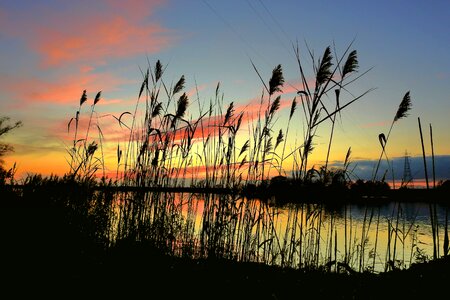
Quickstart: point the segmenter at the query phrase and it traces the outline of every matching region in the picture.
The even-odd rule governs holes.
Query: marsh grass
[[[292,102],[286,129],[276,129],[284,79],[281,64],[275,67],[267,84],[253,62],[253,68],[264,85],[255,122],[248,123],[248,137],[242,145],[236,145],[244,119],[252,118],[243,112],[237,112],[233,101],[226,105],[218,83],[214,95],[208,103],[201,102],[199,94],[193,102],[184,91],[185,79],[183,74],[176,83],[167,83],[164,78],[165,67],[158,61],[143,72],[143,79],[138,95],[134,112],[124,112],[117,120],[119,125],[129,131],[128,142],[117,146],[117,163],[115,184],[120,186],[149,187],[173,187],[187,185],[206,188],[217,187],[239,190],[249,184],[268,186],[268,180],[272,170],[285,175],[283,164],[285,159],[294,155],[293,181],[324,186],[348,186],[351,148],[348,149],[342,169],[329,169],[327,165],[333,139],[334,127],[338,114],[370,91],[353,97],[343,105],[343,93],[348,93],[348,85],[366,73],[352,78],[358,67],[356,51],[350,51],[350,45],[342,55],[334,62],[330,47],[326,48],[322,57],[313,68],[315,72],[315,86],[309,87],[298,47],[296,52],[302,85]],[[148,192],[138,191],[122,192],[114,200],[112,217],[109,221],[113,233],[112,244],[124,241],[148,241],[166,254],[194,258],[221,258],[311,269],[325,268],[329,271],[362,272],[375,270],[378,251],[380,211],[366,207],[361,229],[356,228],[350,212],[345,209],[344,242],[341,246],[335,217],[325,214],[324,204],[303,204],[286,210],[271,205],[266,201],[249,200],[236,194],[175,195],[168,192]],[[93,158],[97,149],[95,141],[89,142],[89,130],[82,144],[80,158],[72,158],[73,174],[90,178],[104,163],[101,157]],[[327,152],[326,166],[308,169],[308,158],[314,148],[314,139],[320,124],[330,120],[331,131]],[[385,266],[398,261],[398,242],[403,249],[407,235],[404,227],[399,229],[401,212],[397,211],[396,219],[389,221],[388,245]],[[303,143],[294,147],[294,151],[286,155],[286,148],[291,122],[299,122],[295,114],[298,102],[302,105],[305,131]],[[322,100],[330,92],[335,92],[335,107],[327,108]],[[373,248],[368,250],[369,232],[375,227],[376,234]],[[125,113],[132,116],[131,126],[125,126],[121,119]],[[404,113],[397,113],[393,123],[405,115],[409,107],[402,105]],[[76,138],[78,121],[75,117],[75,129],[74,146],[79,142]],[[196,103],[197,116],[193,116],[189,108]],[[89,119],[91,123],[96,101],[94,100]],[[193,174],[204,171],[202,180]],[[84,92],[79,107],[87,101]],[[401,250],[401,262],[406,258]],[[311,59],[315,61],[313,53],[309,51]],[[97,125],[101,139],[101,129]]]
[[[186,82],[184,74],[175,82],[167,82],[164,77],[166,68],[159,60],[142,72],[142,81],[133,111],[127,111],[115,118],[119,127],[127,132],[127,138],[117,144],[116,178],[106,179],[104,151],[105,140],[94,108],[102,94],[98,92],[88,113],[86,134],[80,139],[82,106],[89,101],[87,92],[83,91],[75,117],[68,122],[69,133],[72,138],[68,153],[69,173],[62,180],[55,178],[49,180],[30,176],[25,183],[24,193],[42,192],[41,186],[71,186],[73,194],[60,194],[52,200],[61,204],[80,226],[79,230],[106,248],[144,243],[167,255],[196,259],[226,259],[242,262],[255,262],[285,267],[343,273],[375,272],[380,251],[387,251],[385,265],[405,266],[404,246],[413,226],[405,224],[400,207],[389,221],[387,250],[381,248],[379,241],[380,210],[367,207],[361,222],[354,219],[350,206],[344,206],[344,239],[339,236],[338,214],[329,214],[325,203],[310,203],[288,204],[284,207],[274,206],[269,202],[246,198],[239,193],[219,194],[208,193],[186,194],[162,190],[147,192],[145,188],[187,186],[205,188],[221,187],[233,191],[241,191],[248,186],[269,187],[272,172],[287,175],[285,160],[292,158],[292,179],[282,182],[318,189],[328,186],[347,187],[349,182],[350,147],[342,169],[332,169],[327,166],[333,140],[335,122],[343,110],[372,90],[355,97],[348,90],[349,85],[366,73],[355,76],[358,65],[356,53],[348,47],[342,56],[333,55],[329,46],[317,63],[313,53],[309,50],[315,81],[315,85],[310,87],[298,46],[295,51],[302,84],[292,102],[286,128],[279,128],[276,121],[279,114],[284,79],[282,66],[277,64],[267,82],[254,64],[254,69],[263,85],[258,112],[255,121],[244,123],[253,117],[242,111],[237,111],[234,102],[226,103],[218,83],[214,95],[209,102],[201,101],[200,96],[190,98],[184,90]],[[314,149],[319,126],[330,120],[331,132],[327,150],[327,164],[320,169],[310,168],[308,159]],[[287,154],[290,126],[295,122],[304,124],[303,141]],[[328,108],[322,99],[333,93],[337,101]],[[131,191],[111,192],[110,187],[134,187]],[[375,227],[376,236],[372,250],[369,232]],[[303,118],[296,116],[297,106],[302,106]],[[123,116],[131,116],[131,124],[125,124]],[[248,135],[242,145],[237,136]],[[103,171],[101,180],[95,179],[99,170]],[[97,136],[91,128],[97,129]],[[248,131],[242,129],[246,124]]]

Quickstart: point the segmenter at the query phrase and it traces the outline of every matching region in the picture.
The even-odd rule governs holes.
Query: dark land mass
[[[61,246],[50,242],[45,245],[30,245],[26,252],[9,249],[13,254],[3,258],[6,268],[2,266],[2,291],[11,291],[15,298],[43,296],[62,299],[74,297],[93,298],[124,297],[128,299],[142,298],[155,299],[278,299],[422,299],[438,298],[445,299],[449,295],[448,286],[450,279],[450,258],[446,258],[426,263],[414,265],[408,270],[388,272],[376,275],[367,273],[341,274],[283,268],[254,263],[241,263],[225,260],[195,260],[171,257],[160,253],[149,246],[136,244],[118,247],[109,251],[100,257],[84,253],[75,253],[74,249],[61,249]]]
[[[271,201],[273,204],[282,205],[289,203],[305,203],[350,204],[383,204],[391,202],[418,202],[429,203],[450,204],[450,181],[445,181],[446,184],[436,189],[412,188],[391,189],[384,186],[381,189],[376,186],[354,186],[350,188],[341,186],[323,186],[319,184],[315,184],[306,186],[277,183],[260,186],[252,185],[248,185],[242,188],[206,187],[169,187],[151,186],[147,187],[117,186],[108,185],[104,186],[94,186],[92,189],[110,192],[110,193],[123,192],[135,192],[180,193],[203,194],[225,194],[242,196],[252,199],[259,199],[265,201]],[[22,185],[7,185],[2,187],[11,191],[17,191],[30,188]],[[51,187],[45,187],[50,192],[54,192]],[[55,187],[57,190],[61,187]]]
[[[449,297],[450,269],[450,257],[414,265],[406,270],[391,271],[379,274],[355,272],[351,270],[335,273],[323,270],[301,270],[269,266],[256,263],[246,263],[214,258],[199,260],[169,256],[147,243],[123,242],[109,249],[103,249],[90,236],[80,233],[79,226],[68,221],[65,211],[51,205],[43,205],[38,201],[32,202],[3,198],[1,224],[1,293],[14,298],[43,297],[63,299],[75,297],[90,298],[97,297],[167,299],[305,299],[427,299],[434,298],[445,299]]]

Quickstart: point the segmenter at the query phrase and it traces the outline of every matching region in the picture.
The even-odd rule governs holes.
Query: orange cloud
[[[220,132],[225,135],[227,132],[226,126],[236,126],[236,125],[242,113],[242,118],[240,128],[240,132],[246,129],[248,124],[258,119],[258,115],[260,115],[261,119],[264,119],[264,114],[267,107],[267,99],[261,104],[259,97],[250,100],[247,104],[236,104],[234,107],[234,113],[231,119],[224,125],[224,119],[228,106],[224,107],[222,115],[215,115],[204,117],[200,120],[197,120],[199,123],[197,128],[191,137],[192,140],[202,140],[208,137],[218,136]],[[187,133],[185,129],[177,130],[174,140],[177,141],[187,138]],[[292,100],[288,100],[281,98],[279,111],[283,109],[291,106]]]
[[[30,48],[42,56],[41,64],[46,67],[52,67],[70,63],[79,62],[91,64],[100,64],[111,58],[121,58],[143,53],[155,53],[169,46],[174,41],[174,36],[170,30],[155,22],[149,22],[148,18],[163,1],[155,0],[146,1],[142,0],[125,1],[109,0],[94,2],[89,6],[84,6],[74,1],[68,8],[52,11],[48,8],[37,7],[33,14],[26,12],[22,12],[18,15],[11,16],[7,10],[0,13],[6,16],[1,23],[2,27],[1,31],[13,36],[22,38]],[[36,18],[37,14],[42,17]]]
[[[38,103],[70,104],[77,105],[82,93],[86,88],[88,95],[88,99],[90,103],[98,91],[103,91],[102,97],[107,97],[108,91],[114,91],[119,86],[127,83],[126,79],[120,78],[108,73],[84,73],[77,75],[66,75],[55,80],[38,78],[10,76],[0,75],[0,88],[6,89],[16,97],[16,101],[13,105],[20,108],[23,104]],[[116,98],[113,102],[117,102]],[[98,104],[105,104],[100,102]]]
[[[76,61],[88,61],[97,62],[109,57],[110,58],[124,57],[140,53],[147,52],[154,53],[166,47],[170,44],[170,38],[166,36],[167,30],[156,24],[147,25],[142,27],[132,23],[120,16],[114,17],[105,17],[99,20],[95,19],[84,24],[74,30],[71,28],[64,32],[48,28],[39,30],[39,38],[32,41],[32,47],[44,57],[44,65],[54,66],[63,63],[68,63]]]
[[[300,81],[287,81],[283,86],[282,88],[283,94],[296,94],[298,91],[303,90],[303,83]],[[307,80],[307,85],[312,92],[315,86],[315,79],[313,78]]]

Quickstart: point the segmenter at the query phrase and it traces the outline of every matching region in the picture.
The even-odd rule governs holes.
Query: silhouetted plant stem
[[[432,156],[432,167],[433,185],[433,189],[437,188],[435,183],[436,181],[435,172],[435,164],[434,147],[433,134],[432,125],[430,124],[429,123],[430,133],[431,150]],[[439,231],[439,227],[437,213],[437,207],[436,203],[433,203],[434,218],[436,227],[436,239],[437,257],[441,256],[440,255],[440,246]]]
[[[392,122],[387,136],[384,141],[384,144],[382,144],[382,151],[379,158],[372,179],[373,182],[376,179],[383,153],[385,153],[385,148],[390,136],[393,127],[395,122],[402,118],[406,117],[408,115],[408,111],[411,109],[411,105],[410,92],[408,91],[404,96],[398,108],[395,116]]]
[[[433,133],[432,126],[433,125],[429,124],[430,132],[431,149],[432,159],[432,166],[433,184],[433,188],[436,188],[436,183],[435,185],[436,180],[435,173],[435,163],[434,150]]]
[[[427,168],[426,157],[424,145],[422,130],[420,119],[420,117],[418,117],[418,122],[420,135],[422,151],[424,167],[424,172],[426,183],[426,188],[429,189],[429,185]]]
[[[290,112],[290,113],[286,130],[285,138],[284,139],[284,143],[280,160],[279,173],[280,176],[282,172],[282,167],[284,159],[286,145],[288,138],[290,123],[293,115],[296,109],[297,104],[296,97],[294,97],[292,101]]]
[[[435,214],[433,205],[429,202],[430,218],[432,230],[433,242],[433,258],[437,260],[438,254],[437,255],[438,248],[437,250],[436,231],[437,221],[435,218]],[[429,188],[428,175],[427,168],[426,157],[423,138],[422,129],[420,119],[420,117],[418,117],[418,122],[420,135],[422,151],[424,167],[424,170],[426,182],[426,187],[428,191]]]
[[[379,229],[380,213],[380,209],[381,208],[377,207],[377,218],[375,238],[374,247],[374,253],[372,268],[373,272],[375,269],[375,264],[377,251],[378,237]]]
[[[334,132],[336,118],[337,114],[334,114],[331,120],[332,124],[329,142],[328,145],[327,153],[326,157],[325,166],[324,172],[325,170],[325,177],[327,173],[328,164],[329,160],[329,156],[331,148],[332,141]],[[340,90],[338,89],[335,90],[336,102],[336,106],[335,110],[337,110],[339,107],[339,100]]]
[[[341,63],[345,55],[349,50],[352,43],[351,43],[346,50],[344,54],[337,62],[337,71],[338,69],[341,77],[340,82],[336,84],[338,88],[335,91],[336,103],[334,111],[335,112],[340,112],[340,93],[343,86],[343,82],[347,75],[348,75],[358,70],[358,65],[357,54],[356,50],[351,51],[347,58],[347,59],[342,69],[341,68]],[[334,131],[336,118],[337,113],[334,113],[331,117],[330,113],[328,116],[332,122],[332,126],[330,136],[327,152],[325,167],[324,171],[326,177],[329,158]],[[335,57],[337,57],[336,50],[334,46]]]
[[[397,244],[399,228],[399,222],[401,211],[402,210],[400,204],[400,202],[397,203],[396,223],[395,229],[394,231],[395,235],[393,253],[392,260],[392,264],[395,266],[397,250]]]
[[[448,219],[449,211],[447,206],[446,208],[445,217],[444,234],[444,239],[443,250],[444,256],[448,256],[449,254],[449,242],[448,225]]]

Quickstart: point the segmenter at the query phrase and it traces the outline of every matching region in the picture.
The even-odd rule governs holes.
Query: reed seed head
[[[284,82],[284,78],[282,73],[282,69],[281,65],[278,65],[278,66],[274,68],[272,72],[272,76],[269,82],[269,94],[271,95],[276,92],[280,92],[282,91],[281,88],[283,86]]]
[[[326,82],[331,76],[331,70],[330,70],[333,64],[332,63],[332,57],[330,47],[328,46],[325,50],[322,60],[321,60],[319,68],[317,72],[316,79],[318,85],[320,85]]]
[[[155,80],[157,83],[162,76],[163,71],[161,62],[160,61],[159,59],[156,63],[155,68]]]
[[[348,165],[350,161],[351,151],[351,147],[349,147],[345,158],[344,165],[345,166],[347,166]]]
[[[93,155],[97,149],[98,147],[97,143],[94,140],[92,143],[88,145],[88,147],[86,151],[86,156],[88,157]]]
[[[410,92],[408,91],[404,96],[401,103],[400,104],[395,117],[394,119],[394,123],[395,122],[400,119],[408,116],[408,111],[411,109],[412,105],[410,97]]]
[[[101,93],[101,91],[99,91],[96,96],[94,100],[94,106],[100,101]]]
[[[154,108],[151,115],[152,117],[152,118],[157,116],[160,115],[160,114],[162,110],[162,104],[160,101]]]
[[[292,102],[290,112],[289,119],[291,119],[296,109],[297,104],[296,99],[296,97],[294,97]]]
[[[183,74],[177,83],[176,83],[174,88],[173,91],[173,95],[181,91],[184,87],[185,82],[185,78]]]
[[[353,50],[349,55],[344,66],[343,71],[342,77],[344,77],[348,74],[357,70],[358,67],[357,52],[356,50]]]
[[[148,83],[149,73],[149,69],[147,69],[147,71],[143,81],[141,85],[138,98],[140,98],[143,92],[145,87],[149,88],[148,87]]]
[[[249,140],[248,140],[244,143],[243,147],[242,147],[240,152],[239,155],[240,157],[249,147]]]
[[[228,107],[227,110],[226,115],[225,113],[224,123],[222,124],[226,124],[230,119],[233,116],[234,112],[234,104],[235,103],[231,102]]]
[[[272,115],[279,109],[280,105],[281,96],[278,96],[273,102],[270,108],[269,114]]]
[[[284,140],[284,136],[281,128],[279,131],[279,133],[277,137],[274,149],[276,149],[280,143]]]
[[[384,133],[380,133],[378,139],[379,137],[379,141],[382,147],[383,148],[384,148],[387,142],[386,135],[385,137]]]
[[[186,94],[187,93],[183,93],[182,97],[181,95],[177,103],[177,106],[176,117],[183,117],[186,111],[188,104],[188,98]]]
[[[87,97],[86,90],[84,90],[80,99],[80,106],[87,101]]]

